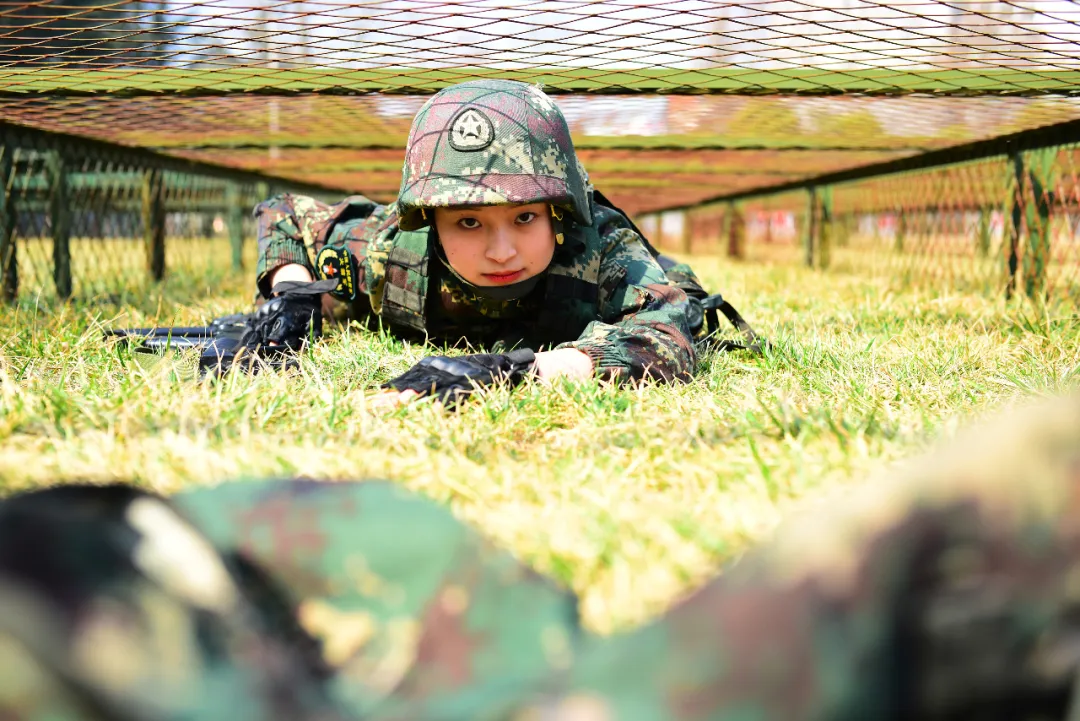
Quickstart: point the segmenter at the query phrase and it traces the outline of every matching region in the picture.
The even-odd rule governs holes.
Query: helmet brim
[[[416,230],[429,224],[433,218],[430,214],[425,218],[422,210],[451,207],[526,204],[542,202],[569,209],[575,209],[575,203],[568,184],[564,179],[550,176],[497,174],[466,176],[428,176],[406,189],[398,198],[399,225],[402,230]]]

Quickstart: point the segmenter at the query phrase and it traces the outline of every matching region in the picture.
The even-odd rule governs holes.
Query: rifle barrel
[[[209,326],[193,326],[189,327],[134,328],[124,329],[109,329],[105,331],[106,336],[148,338],[212,338],[216,332]]]

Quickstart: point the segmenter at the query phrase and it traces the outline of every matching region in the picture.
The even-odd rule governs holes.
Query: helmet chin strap
[[[557,245],[562,246],[565,241],[565,230],[563,222],[564,214],[556,209],[555,205],[549,204],[552,229]]]

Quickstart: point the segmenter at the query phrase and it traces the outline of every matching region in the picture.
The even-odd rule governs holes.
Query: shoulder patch
[[[488,147],[494,141],[494,128],[491,120],[478,109],[469,107],[459,113],[452,121],[449,136],[449,142],[451,147],[459,151],[468,152],[482,150]]]
[[[326,245],[319,253],[316,260],[316,271],[319,278],[323,280],[333,279],[338,281],[338,286],[330,294],[336,298],[352,302],[356,297],[356,275],[355,260],[351,252],[346,247]]]

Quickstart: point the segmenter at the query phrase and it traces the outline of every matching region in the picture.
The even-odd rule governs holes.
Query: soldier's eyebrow
[[[480,209],[492,207],[500,207],[519,208],[537,205],[543,205],[544,201],[536,201],[528,203],[517,203],[499,204],[497,205],[487,204],[448,206],[444,207],[445,211],[461,213],[474,212]]]

